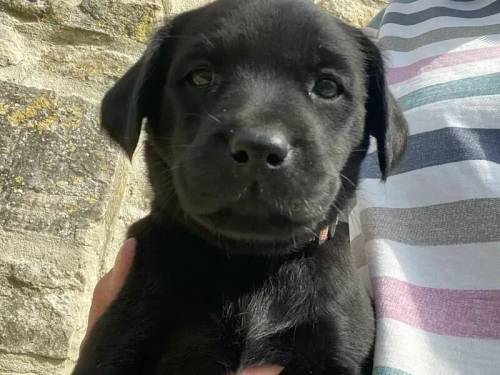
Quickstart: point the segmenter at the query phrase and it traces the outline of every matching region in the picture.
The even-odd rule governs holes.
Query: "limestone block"
[[[111,86],[131,65],[135,60],[135,56],[132,57],[109,49],[103,48],[96,49],[95,46],[81,45],[79,46],[51,46],[44,51],[40,60],[40,68],[51,75],[63,77],[67,79],[76,80],[86,82],[101,88],[100,92]]]
[[[112,36],[102,31],[48,22],[23,22],[0,12],[0,33],[4,28],[11,33],[0,34],[0,80],[27,86],[54,91],[64,96],[74,95],[96,103],[100,102],[103,94],[113,83],[138,57],[144,49],[145,45],[129,38],[118,36]],[[7,40],[8,49],[3,55],[2,40]],[[8,64],[1,64],[4,60]]]
[[[162,0],[0,0],[0,10],[20,20],[27,21],[37,21],[44,20],[49,22],[103,32],[108,34],[125,36],[141,42],[147,41],[151,32],[164,16]]]
[[[12,366],[29,366],[34,357],[44,359],[27,373],[58,373],[53,369],[68,369],[70,359],[74,359],[84,325],[92,288],[99,275],[101,260],[124,190],[124,164],[121,156],[99,130],[96,105],[74,97],[63,97],[51,92],[0,82],[0,246],[2,250],[0,267],[0,352],[18,356],[18,361],[8,361],[0,354],[0,373],[13,373]]]
[[[116,156],[107,145],[98,127],[95,107],[78,99],[57,97],[54,93],[28,90],[6,84],[0,84],[0,123],[3,130],[0,135],[0,175],[2,179],[2,190],[0,194],[0,202],[7,202],[0,207],[0,226],[7,230],[28,230],[55,236],[75,238],[79,229],[86,228],[88,224],[97,220],[102,215],[103,195],[107,193],[107,183],[114,172]]]
[[[15,65],[19,64],[22,60],[25,52],[24,45],[22,38],[11,28],[7,26],[0,25],[0,67],[5,67],[11,65]]]
[[[176,14],[200,7],[209,3],[213,1],[214,0],[171,0],[166,2],[167,4],[168,2],[168,8],[167,8],[170,14]]]
[[[388,0],[312,0],[323,8],[331,12],[345,21],[358,26],[364,26],[382,7],[388,3]],[[164,8],[171,14],[177,14],[212,2],[214,0],[171,0],[169,1],[164,1]]]
[[[153,30],[158,26],[160,21],[163,17],[163,7],[161,2],[145,1],[123,1],[83,0],[78,7],[81,12],[92,17],[98,27],[112,34],[120,34],[141,42],[147,42]]]
[[[26,21],[34,21],[39,20],[43,18],[49,14],[51,9],[49,0],[35,0],[31,1],[23,0],[0,0],[0,11],[5,11],[17,17]]]
[[[113,228],[109,233],[109,239],[107,248],[102,261],[102,270],[106,271],[112,268],[116,254],[126,236],[126,232],[129,226],[136,221],[145,216],[149,213],[152,196],[152,191],[149,185],[144,156],[144,131],[143,133],[129,168],[128,178],[121,205]]]
[[[387,4],[389,0],[344,0],[340,1],[336,0],[312,0],[317,4],[328,11],[332,12],[335,15],[347,22],[356,26],[361,27],[367,24],[370,20],[383,6]]]
[[[382,7],[388,3],[388,0],[312,0],[317,4],[344,20],[357,26],[364,26]],[[168,14],[176,14],[196,8],[208,4],[214,0],[171,0],[169,1],[164,1],[164,7]]]

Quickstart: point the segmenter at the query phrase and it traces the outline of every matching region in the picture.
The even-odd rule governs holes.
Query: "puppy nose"
[[[278,168],[283,165],[288,155],[291,148],[285,135],[280,131],[276,129],[242,129],[235,132],[230,142],[230,149],[231,155],[234,161],[239,164],[249,166],[261,166],[267,168]]]

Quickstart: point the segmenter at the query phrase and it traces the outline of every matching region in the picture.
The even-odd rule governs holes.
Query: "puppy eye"
[[[187,79],[189,83],[199,88],[202,88],[210,86],[214,81],[214,72],[207,68],[201,68],[196,70],[195,70],[188,74]]]
[[[330,99],[337,97],[341,94],[341,89],[337,83],[332,79],[328,77],[322,77],[317,80],[312,91],[317,95],[323,98]]]

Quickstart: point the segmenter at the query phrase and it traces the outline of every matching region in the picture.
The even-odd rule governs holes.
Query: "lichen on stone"
[[[15,126],[19,126],[32,127],[40,133],[53,130],[58,125],[70,128],[78,127],[80,123],[80,119],[82,115],[82,109],[77,106],[64,108],[60,106],[59,102],[57,97],[53,97],[43,94],[30,101],[27,105],[23,106],[18,104],[13,107],[9,108],[4,104],[0,111],[0,115],[5,116],[8,124]]]
[[[146,15],[137,25],[133,37],[134,39],[142,43],[147,43],[154,29],[157,22],[156,18],[154,16]]]
[[[2,116],[6,114],[7,112],[7,106],[4,102],[0,101],[0,116]]]
[[[14,180],[17,185],[21,185],[21,186],[25,184],[25,180],[23,176],[16,176],[14,179]]]
[[[45,69],[55,74],[80,80],[98,82],[103,82],[109,85],[123,74],[130,63],[130,61],[126,56],[101,48],[82,46],[78,48],[69,46],[63,47],[57,46],[50,49],[42,56],[42,64]]]
[[[79,7],[80,11],[92,18],[96,26],[108,32],[112,35],[117,35],[126,36],[132,39],[143,43],[147,42],[155,26],[161,18],[162,7],[157,4],[148,2],[140,3],[126,3],[114,1],[90,0],[83,0]]]

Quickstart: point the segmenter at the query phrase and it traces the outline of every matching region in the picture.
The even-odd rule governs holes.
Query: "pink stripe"
[[[443,335],[490,339],[500,339],[500,290],[458,290],[421,287],[388,277],[377,277],[373,279],[377,314],[377,318],[391,318],[423,330]]]
[[[410,65],[397,68],[387,68],[387,79],[389,84],[395,84],[412,78],[419,74],[441,68],[462,64],[500,57],[500,46],[493,47],[490,47],[464,51],[456,52],[452,52],[441,55],[420,60]]]

